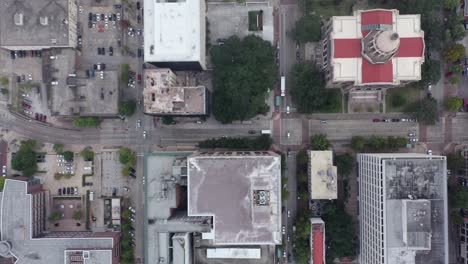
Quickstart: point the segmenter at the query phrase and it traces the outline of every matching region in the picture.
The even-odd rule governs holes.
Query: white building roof
[[[208,248],[207,251],[207,257],[208,259],[219,258],[223,259],[227,258],[228,259],[260,259],[261,257],[261,252],[260,248]]]
[[[310,165],[310,193],[311,191],[310,198],[313,199],[337,199],[337,167],[333,165],[333,155],[332,151],[309,151]]]
[[[203,0],[182,0],[171,2],[166,2],[163,0],[144,0],[144,15],[145,19],[144,28],[144,57],[146,62],[187,62],[198,61],[204,68],[205,62],[205,8]]]

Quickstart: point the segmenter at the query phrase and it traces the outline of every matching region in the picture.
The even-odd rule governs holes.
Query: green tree
[[[73,120],[73,125],[77,127],[95,127],[99,126],[100,122],[100,120],[96,117],[78,117]]]
[[[360,152],[364,150],[366,144],[366,140],[361,136],[353,136],[351,140],[351,148],[357,152]]]
[[[212,47],[211,52],[211,57],[214,67],[214,77],[213,84],[214,88],[213,99],[213,112],[217,120],[223,123],[229,123],[235,120],[245,120],[253,117],[258,114],[263,114],[267,112],[269,108],[265,102],[268,91],[274,88],[276,67],[275,58],[275,50],[268,41],[262,40],[259,36],[249,35],[241,40],[236,36],[232,36],[222,45]]]
[[[9,81],[8,77],[6,77],[2,76],[1,78],[0,76],[0,85],[5,86],[7,86],[9,83]]]
[[[0,177],[0,191],[4,191],[3,190],[5,183],[6,177]]]
[[[352,156],[348,154],[342,154],[344,155],[340,155],[336,156],[336,164],[338,172],[339,175],[344,177],[346,178],[352,171],[354,160]]]
[[[448,154],[447,157],[447,168],[455,172],[456,172],[465,167],[465,161],[463,156],[458,152],[458,153],[453,154]]]
[[[281,191],[281,197],[282,201],[286,201],[287,200],[289,196],[289,192],[287,188],[282,188]]]
[[[461,108],[463,104],[463,100],[457,97],[453,97],[446,99],[444,103],[444,107],[449,111],[457,111]]]
[[[292,79],[290,93],[292,97],[298,108],[298,112],[303,113],[311,113],[318,110],[322,108],[326,101],[325,94],[325,82],[321,73],[311,64],[297,64],[293,66],[292,73]]]
[[[302,172],[298,172],[296,176],[297,182],[299,184],[307,184],[308,182],[308,175],[306,173]]]
[[[134,165],[136,161],[136,157],[134,152],[128,148],[124,147],[121,147],[119,151],[119,159],[120,163],[125,165],[132,166]]]
[[[57,143],[53,145],[53,149],[57,154],[61,154],[64,150],[64,145],[59,143]]]
[[[11,163],[14,170],[21,171],[24,176],[32,176],[37,170],[37,164],[35,148],[37,143],[33,140],[27,140],[22,142],[19,149],[16,154],[12,159]]]
[[[309,158],[307,152],[304,150],[300,150],[297,154],[296,158],[298,166],[301,167],[307,166],[308,162],[309,162]]]
[[[295,40],[302,43],[319,41],[321,38],[321,20],[319,16],[313,15],[304,16],[296,22],[294,31],[293,32],[293,36]]]
[[[171,116],[166,116],[162,117],[162,122],[164,125],[168,125],[175,124],[174,118]]]
[[[78,221],[81,220],[82,216],[82,211],[80,210],[78,210],[74,212],[73,215],[73,219]]]
[[[447,10],[452,10],[458,7],[460,3],[460,1],[458,0],[444,0],[444,8],[449,9]]]
[[[399,93],[394,93],[393,95],[392,93],[390,100],[391,98],[391,103],[393,107],[400,107],[406,104],[407,101],[405,96],[403,94]]]
[[[127,85],[129,80],[130,74],[130,68],[129,64],[122,64],[120,65],[121,71],[121,80],[124,85]]]
[[[67,151],[63,152],[64,159],[67,161],[73,161],[74,159],[74,153],[70,151]]]
[[[130,211],[126,209],[127,210],[123,210],[121,216],[123,217],[121,218],[128,219],[129,219],[131,215],[131,212]]]
[[[368,141],[367,144],[372,150],[377,151],[386,149],[387,145],[387,142],[385,138],[378,136],[373,135]]]
[[[465,188],[460,188],[451,193],[450,191],[449,200],[452,208],[466,208],[468,203],[468,190]]]
[[[428,98],[426,97],[420,101],[413,104],[407,109],[407,113],[420,121],[430,125],[433,125],[438,119],[438,106],[437,101],[433,98]]]
[[[450,83],[455,85],[456,84],[460,83],[460,79],[461,80],[459,76],[455,75],[453,77],[452,75],[449,79],[449,81]]]
[[[119,106],[119,113],[120,115],[129,117],[133,115],[135,111],[136,107],[136,102],[133,100],[129,100],[127,101],[121,102]]]
[[[49,219],[50,222],[55,222],[61,219],[62,217],[61,218],[61,213],[57,211],[55,211],[51,213],[48,219]]]
[[[129,176],[131,172],[129,168],[130,167],[124,166],[121,171],[122,175],[125,176]]]
[[[462,73],[462,72],[464,69],[464,67],[460,65],[452,65],[449,67],[449,71],[455,73]]]
[[[313,135],[311,138],[311,146],[312,150],[326,150],[330,148],[331,146],[331,144],[327,138],[326,135],[322,134],[316,134],[318,135]]]
[[[460,24],[455,25],[451,30],[451,35],[452,41],[457,41],[461,40],[465,37],[466,33],[465,30],[464,25],[460,23]]]
[[[421,82],[423,86],[425,86],[431,83],[435,84],[440,80],[441,76],[441,66],[440,61],[429,59],[428,59],[423,63],[421,71]]]
[[[92,150],[91,148],[87,147],[88,148],[84,148],[80,153],[80,154],[85,161],[92,161],[94,160],[94,156],[95,154]]]
[[[450,46],[444,51],[443,56],[446,61],[450,63],[453,63],[465,57],[465,48],[462,44],[458,43],[456,43]]]

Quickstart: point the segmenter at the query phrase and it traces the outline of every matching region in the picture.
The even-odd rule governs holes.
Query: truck
[[[285,76],[281,76],[281,97],[284,97],[285,95]]]

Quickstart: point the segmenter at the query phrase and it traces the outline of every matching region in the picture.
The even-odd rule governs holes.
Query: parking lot
[[[105,152],[102,152],[101,156],[102,162],[102,178],[101,195],[105,197],[120,196],[127,196],[128,192],[123,188],[130,186],[130,181],[133,180],[129,177],[122,176],[122,166],[119,161],[119,153],[116,151],[109,151]]]

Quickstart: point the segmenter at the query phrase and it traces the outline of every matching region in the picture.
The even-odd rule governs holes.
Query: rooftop
[[[150,114],[183,115],[204,115],[206,112],[206,88],[203,86],[184,86],[183,80],[179,80],[175,74],[169,69],[145,69],[143,79],[144,83],[143,100],[145,113]]]
[[[178,0],[174,1],[164,0],[145,0],[144,5],[144,15],[145,19],[144,30],[144,41],[145,45],[144,56],[146,62],[185,62],[200,61],[204,68],[205,62],[205,6],[203,0]]]
[[[311,223],[311,234],[310,238],[311,242],[311,264],[324,264],[325,262],[325,225],[324,221],[320,218],[312,218],[310,219]]]
[[[333,165],[333,155],[332,151],[309,151],[310,167],[310,185],[311,199],[337,199],[337,167]]]
[[[282,239],[281,230],[281,185],[280,180],[281,163],[278,155],[268,152],[239,152],[219,153],[202,153],[188,158],[188,216],[213,216],[214,244],[218,245],[227,244],[236,244],[241,245],[280,244]]]
[[[385,202],[386,242],[386,255],[389,263],[448,263],[448,241],[446,167],[445,157],[416,154],[396,155],[384,155],[383,166],[385,181],[386,198]]]
[[[76,251],[85,249],[98,259],[107,261],[97,263],[112,264],[112,254],[105,253],[105,251],[112,251],[114,244],[114,239],[94,236],[90,237],[79,237],[79,233],[73,238],[66,237],[56,238],[32,238],[31,231],[31,210],[32,202],[31,195],[27,193],[27,182],[7,179],[1,197],[1,213],[0,223],[1,241],[8,241],[11,245],[11,253],[17,260],[16,264],[41,264],[45,263],[52,264],[63,264],[67,255],[67,250],[72,250]]]
[[[68,6],[71,1],[63,0],[4,0],[1,5],[0,12],[0,46],[34,46],[38,47],[43,46],[69,46],[70,40],[69,29],[72,25],[71,16],[76,20],[77,10],[73,12],[69,8],[76,8],[75,4]]]
[[[398,10],[389,10],[377,9],[375,10],[361,10],[355,11],[354,16],[336,16],[332,18],[332,30],[330,34],[331,48],[331,63],[333,67],[333,82],[352,82],[356,85],[381,84],[397,85],[404,81],[416,81],[421,79],[421,66],[424,61],[424,33],[420,27],[420,15],[400,15]]]

